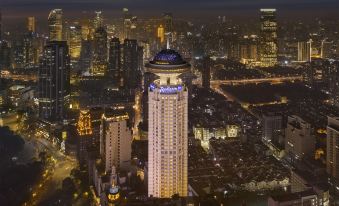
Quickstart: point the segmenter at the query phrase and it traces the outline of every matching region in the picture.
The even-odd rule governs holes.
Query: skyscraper
[[[103,27],[104,26],[103,24],[103,20],[102,11],[95,11],[96,16],[95,17],[93,23],[94,24],[94,28],[95,30],[99,28],[99,27]]]
[[[312,47],[312,40],[310,39],[311,40],[307,41],[298,42],[298,61],[303,62],[309,62],[311,61]]]
[[[123,11],[123,25],[122,38],[125,39],[131,38],[130,37],[132,22],[132,17],[129,13],[128,9],[126,8],[124,8]]]
[[[63,13],[61,9],[53,9],[49,14],[48,18],[49,36],[49,40],[52,41],[62,41],[63,39],[63,22],[62,17]]]
[[[96,142],[95,135],[93,135],[93,131],[92,124],[91,115],[89,110],[81,110],[77,124],[77,132],[78,136],[77,147],[77,154],[80,166],[84,166],[82,165],[87,163],[86,162],[87,150],[89,149],[97,146]]]
[[[3,40],[4,41],[0,41],[0,70],[4,69],[6,70],[10,69],[11,63],[11,49],[8,44],[8,42]]]
[[[50,120],[62,120],[65,114],[65,111],[68,106],[69,99],[70,93],[70,60],[68,52],[68,47],[66,41],[52,41],[48,42],[44,49],[42,58],[40,64],[38,76],[39,78],[38,84],[39,106],[39,117],[43,119]]]
[[[80,54],[80,67],[83,73],[90,73],[91,71],[92,54],[93,48],[92,41],[90,40],[84,40],[84,38],[81,42],[81,49],[82,47]]]
[[[125,39],[123,46],[123,62],[124,84],[127,88],[131,88],[131,89],[135,88],[141,83],[140,80],[140,73],[139,66],[140,66],[139,62],[141,61],[139,57],[140,57],[140,51],[137,42],[137,40]]]
[[[329,89],[331,96],[332,104],[337,107],[339,107],[339,62],[337,61],[336,61],[331,64],[329,72]]]
[[[108,72],[109,76],[113,79],[115,84],[118,85],[120,84],[121,72],[121,46],[119,38],[112,38],[109,43],[109,59]]]
[[[186,87],[182,85],[181,80],[177,77],[181,74],[190,71],[190,65],[182,59],[178,53],[172,50],[166,49],[158,53],[146,66],[147,70],[161,77],[149,86],[149,98],[148,102],[149,110],[148,137],[148,195],[161,198],[168,198],[175,194],[182,196],[187,196],[188,191],[187,172],[188,144],[187,134],[188,120],[188,92]]]
[[[163,20],[165,33],[172,33],[173,31],[173,17],[172,13],[164,13],[163,16]]]
[[[321,41],[321,58],[325,59],[333,57],[332,56],[332,49],[334,44],[333,41],[329,41],[328,39],[325,39]]]
[[[105,165],[105,172],[111,171],[112,167],[121,168],[123,169],[128,167],[131,159],[132,130],[128,126],[127,121],[129,117],[128,114],[120,111],[111,111],[106,111],[103,115],[101,119],[100,134],[100,153]]]
[[[91,73],[96,76],[103,76],[106,74],[107,70],[107,52],[108,54],[107,45],[107,33],[105,29],[106,28],[100,27],[95,31],[93,43],[94,46],[93,49],[93,63]]]
[[[27,29],[30,33],[31,32],[35,33],[36,31],[36,22],[35,17],[31,16],[33,17],[28,17],[27,20]]]
[[[90,36],[90,24],[89,19],[84,17],[85,18],[81,19],[81,31],[82,39],[84,40],[88,40],[88,39]]]
[[[24,67],[30,67],[38,63],[37,59],[38,60],[37,56],[38,56],[37,48],[35,48],[34,41],[36,40],[33,32],[30,31],[24,35],[23,42],[23,47],[24,63]]]
[[[25,41],[19,40],[12,42],[12,46],[11,44],[12,49],[10,50],[12,50],[13,68],[17,69],[21,69],[25,67],[25,45],[24,47]]]
[[[161,43],[163,43],[165,38],[165,34],[164,29],[162,25],[160,25],[157,29],[157,36],[159,39]]]
[[[77,60],[80,58],[81,48],[82,35],[81,34],[81,28],[79,25],[69,26],[69,39],[68,37],[69,42],[70,56],[72,60]]]
[[[277,26],[276,13],[276,9],[262,9],[260,10],[261,14],[260,21],[261,25],[260,32],[260,56],[261,66],[266,67],[271,67],[277,64],[277,54],[278,50],[277,43]]]
[[[263,141],[266,142],[273,142],[277,143],[278,141],[277,136],[281,131],[283,128],[283,118],[281,114],[277,113],[265,113],[267,114],[263,114],[262,118],[263,132]]]
[[[339,186],[339,149],[338,151],[339,143],[339,117],[328,117],[327,134],[327,156],[326,160],[327,166],[327,172],[330,178],[332,183],[334,183],[334,185]]]

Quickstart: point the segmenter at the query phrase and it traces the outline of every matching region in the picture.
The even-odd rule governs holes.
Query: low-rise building
[[[318,202],[317,195],[314,191],[311,190],[307,190],[309,191],[305,191],[296,193],[287,194],[283,195],[271,196],[268,198],[268,206],[318,206]]]

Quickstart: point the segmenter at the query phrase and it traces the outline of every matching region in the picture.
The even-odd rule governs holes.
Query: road
[[[0,73],[0,78],[13,80],[20,81],[31,81],[36,82],[38,78],[37,77],[36,75],[30,75],[20,74],[2,73],[1,75]]]
[[[50,142],[44,139],[34,137],[27,140],[35,143],[30,143],[32,144],[38,145],[39,151],[36,152],[46,151],[46,152],[49,157],[45,169],[41,178],[33,188],[31,188],[31,199],[24,204],[28,206],[34,205],[38,205],[42,201],[49,197],[58,189],[62,187],[62,182],[66,177],[70,176],[71,170],[77,167],[77,161],[74,159],[67,156],[62,153]]]
[[[292,76],[290,77],[269,77],[265,78],[249,79],[230,80],[211,80],[211,86],[214,86],[224,84],[224,85],[231,84],[244,84],[263,83],[267,83],[265,82],[272,83],[280,83],[290,81],[301,81],[305,79],[301,76]]]
[[[231,94],[227,92],[220,88],[220,85],[216,84],[215,85],[211,85],[211,89],[218,93],[222,95],[229,101],[235,102],[239,103],[242,107],[244,109],[249,113],[258,119],[260,118],[260,117],[249,109],[248,104],[242,102]]]

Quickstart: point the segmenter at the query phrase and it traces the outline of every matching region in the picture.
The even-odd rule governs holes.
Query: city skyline
[[[141,0],[136,3],[130,0],[126,0],[110,1],[106,0],[94,1],[90,0],[74,1],[59,1],[56,3],[52,1],[26,0],[13,1],[3,0],[0,4],[4,14],[4,18],[19,18],[32,13],[41,18],[45,16],[45,11],[56,8],[60,8],[64,10],[66,16],[73,17],[84,11],[102,10],[106,13],[107,17],[116,17],[120,15],[122,8],[128,8],[134,11],[135,14],[146,17],[155,16],[167,11],[174,11],[180,17],[185,18],[192,17],[210,18],[218,15],[232,17],[244,18],[256,15],[259,8],[275,8],[281,11],[279,15],[283,18],[297,18],[338,16],[336,10],[339,6],[339,2],[334,0],[317,1],[315,0],[304,0],[296,2],[290,0],[266,1],[258,0],[254,1],[244,0],[237,1],[231,0],[226,1],[216,0],[209,1],[205,0],[194,1],[190,0],[182,1],[176,0],[169,3],[163,0],[156,1],[148,0]]]
[[[0,9],[0,205],[17,206],[73,205],[94,206],[151,206],[174,205],[180,206],[219,205],[242,206],[249,205],[272,206],[282,205],[289,206],[339,206],[339,91],[339,20],[337,0],[188,0],[184,1],[146,0],[59,0],[1,0]]]

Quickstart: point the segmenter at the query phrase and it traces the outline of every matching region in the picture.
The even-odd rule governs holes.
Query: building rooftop
[[[182,58],[180,54],[174,50],[169,49],[165,49],[156,54],[156,55],[151,62],[153,64],[157,64],[164,65],[162,64],[169,65],[179,65],[187,63],[182,59]]]
[[[190,64],[183,59],[179,53],[174,50],[169,49],[165,49],[156,54],[155,57],[150,62],[145,65],[149,72],[156,73],[183,73],[188,72],[190,68]]]
[[[301,200],[302,197],[306,197],[316,195],[316,193],[312,190],[308,190],[306,191],[302,191],[302,192],[286,194],[282,195],[273,196],[269,197],[275,201],[282,202],[292,201]]]

